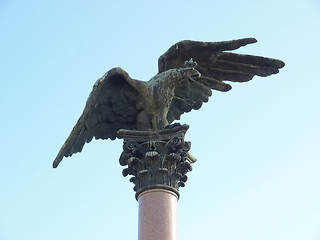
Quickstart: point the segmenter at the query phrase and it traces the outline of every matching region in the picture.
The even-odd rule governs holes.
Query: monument
[[[265,77],[279,72],[280,68],[284,67],[284,63],[276,59],[230,52],[243,46],[257,42],[253,37],[235,40],[219,42],[204,42],[187,40],[176,43],[165,52],[158,60],[159,73],[146,82],[133,79],[122,68],[114,68],[109,71],[95,83],[87,101],[84,111],[61,149],[53,163],[53,168],[57,167],[64,157],[68,157],[77,152],[81,152],[84,145],[94,139],[109,139],[124,138],[123,151],[120,157],[120,164],[127,167],[122,171],[124,176],[131,175],[139,206],[139,240],[171,240],[178,239],[177,220],[177,201],[179,197],[179,187],[185,186],[187,172],[192,170],[191,165],[197,160],[188,152],[192,144],[185,141],[184,137],[189,125],[171,124],[184,113],[199,109],[209,98],[214,90],[225,92],[229,91],[232,87],[224,81],[239,82],[248,82],[255,76]]]

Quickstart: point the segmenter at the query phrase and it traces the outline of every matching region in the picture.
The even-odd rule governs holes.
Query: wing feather
[[[131,129],[136,129],[136,118],[140,110],[137,107],[141,98],[137,90],[133,87],[132,82],[137,80],[131,79],[127,73],[122,68],[114,68],[109,71],[101,78],[97,80],[90,94],[83,112],[69,136],[59,152],[52,166],[56,168],[63,158],[70,156],[75,153],[81,152],[85,143],[89,143],[93,138],[98,139],[107,139],[109,138],[113,140],[118,137],[117,132],[120,128]]]
[[[211,95],[211,89],[222,91],[229,91],[232,87],[223,81],[242,82],[250,81],[255,75],[263,77],[278,73],[280,68],[285,65],[282,61],[275,59],[249,55],[232,53],[228,51],[237,49],[248,44],[258,42],[253,38],[246,38],[237,40],[218,42],[203,42],[187,40],[179,42],[170,47],[167,52],[160,56],[158,61],[159,73],[171,69],[179,68],[183,67],[185,61],[192,59],[198,63],[196,69],[203,75],[195,81],[189,80],[175,88],[175,94],[176,98],[171,103],[167,117],[169,123],[176,119],[180,119],[180,115],[193,109],[199,109],[204,101],[205,103]],[[206,88],[199,87],[199,84],[206,87]]]

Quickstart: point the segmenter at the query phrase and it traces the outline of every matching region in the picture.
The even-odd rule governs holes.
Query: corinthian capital
[[[188,153],[192,143],[184,141],[184,136],[189,126],[187,125],[180,125],[158,131],[145,131],[121,130],[117,133],[124,138],[123,151],[120,157],[120,164],[128,167],[123,170],[123,176],[132,175],[134,176],[129,180],[135,184],[136,197],[145,190],[156,188],[168,189],[174,192],[179,196],[179,187],[184,187],[187,180],[186,173],[192,170],[191,164],[197,160]]]

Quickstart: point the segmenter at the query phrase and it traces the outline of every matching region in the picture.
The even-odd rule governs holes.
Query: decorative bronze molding
[[[186,173],[192,170],[191,164],[197,160],[188,152],[191,146],[191,142],[185,142],[184,139],[185,134],[189,127],[188,125],[183,125],[175,126],[175,125],[167,129],[156,131],[144,131],[126,130],[122,129],[118,131],[119,135],[124,138],[123,150],[119,161],[121,166],[128,166],[123,171],[123,176],[132,175],[134,176],[129,180],[135,184],[134,189],[136,192],[136,199],[138,199],[139,194],[146,190],[150,189],[159,188],[171,190],[179,196],[179,187],[184,187],[187,180]]]

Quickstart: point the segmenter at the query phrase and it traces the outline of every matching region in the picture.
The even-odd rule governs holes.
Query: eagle
[[[53,163],[53,168],[57,167],[63,158],[82,151],[84,144],[89,142],[93,139],[111,139],[122,138],[117,134],[120,129],[147,131],[154,131],[164,129],[175,120],[179,120],[182,114],[201,107],[203,103],[207,102],[213,90],[228,92],[232,86],[224,81],[239,82],[247,82],[257,75],[263,77],[278,73],[285,64],[280,60],[258,56],[240,54],[229,52],[249,44],[257,42],[256,38],[245,38],[230,41],[212,42],[205,42],[188,40],[180,41],[169,48],[158,60],[158,73],[148,81],[133,80],[126,71],[119,67],[111,69],[94,84],[93,89],[88,98],[83,112],[58,154]]]

